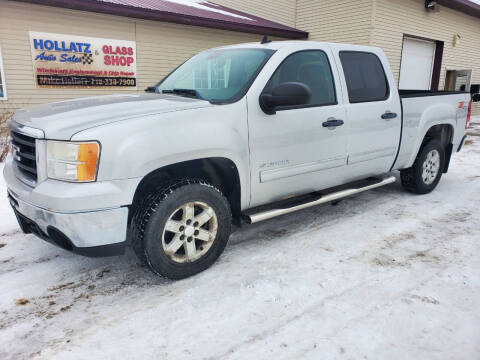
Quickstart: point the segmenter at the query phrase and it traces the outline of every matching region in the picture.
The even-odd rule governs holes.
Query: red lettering
[[[124,47],[116,46],[115,49],[112,46],[108,45],[102,45],[102,50],[104,54],[113,55],[128,55],[132,56],[134,55],[134,51],[132,47]],[[117,59],[113,57],[109,61],[110,63],[115,62],[121,61],[124,62],[124,60]],[[131,58],[127,57],[126,64],[130,64],[134,61],[132,60],[128,60]]]
[[[113,55],[105,55],[104,58],[104,64],[110,66],[132,66],[130,65],[134,63],[134,58],[132,57]]]

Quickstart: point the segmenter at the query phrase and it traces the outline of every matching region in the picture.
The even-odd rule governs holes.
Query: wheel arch
[[[437,124],[430,127],[425,134],[420,148],[421,149],[425,143],[432,139],[436,139],[440,141],[443,146],[445,150],[445,162],[443,170],[445,174],[448,170],[453,148],[454,128],[451,124],[447,123],[443,124]]]
[[[184,161],[164,166],[152,171],[142,178],[135,191],[130,213],[129,222],[144,197],[154,191],[163,186],[179,180],[186,179],[204,180],[217,188],[222,192],[229,202],[234,220],[239,222],[241,210],[241,183],[238,169],[235,163],[230,159],[223,157],[210,157]]]
[[[404,168],[408,168],[412,166],[416,158],[424,146],[429,140],[434,139],[438,139],[442,144],[445,150],[445,165],[443,171],[445,174],[448,170],[449,164],[452,152],[453,146],[454,132],[455,130],[454,125],[449,122],[444,122],[431,125],[423,131],[423,136],[419,137],[415,150],[412,154],[407,166]]]

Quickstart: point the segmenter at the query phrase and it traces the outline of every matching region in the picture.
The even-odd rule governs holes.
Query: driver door
[[[330,65],[335,63],[330,50],[327,46],[285,53],[280,50],[275,55],[277,65],[271,69],[267,80],[248,96],[248,110],[251,175],[251,207],[279,200],[291,196],[311,192],[343,183],[347,154],[346,126],[341,125],[345,118],[345,110],[342,101],[340,85],[337,70]],[[276,109],[275,114],[267,115],[259,106],[259,94],[270,93],[276,86],[288,82],[299,82],[308,86],[312,93],[309,103],[301,106],[280,107]]]

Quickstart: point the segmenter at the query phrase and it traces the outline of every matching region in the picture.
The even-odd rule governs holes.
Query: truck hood
[[[17,111],[11,120],[22,126],[26,126],[42,130],[46,139],[68,140],[77,132],[91,128],[127,119],[176,111],[213,106],[208,101],[166,94],[125,94],[83,98],[52,103],[39,105]]]

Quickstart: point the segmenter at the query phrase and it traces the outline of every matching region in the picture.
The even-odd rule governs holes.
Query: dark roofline
[[[303,31],[285,26],[279,24],[279,27],[254,25],[245,23],[227,21],[184,14],[180,14],[162,11],[105,2],[94,0],[12,0],[16,1],[63,8],[107,14],[127,17],[189,25],[200,26],[219,29],[249,33],[282,37],[292,39],[301,39],[308,38],[308,32]],[[236,13],[243,14],[250,17],[250,14],[242,13],[237,11]]]
[[[467,0],[437,0],[437,4],[453,9],[474,17],[480,18],[480,5]]]

